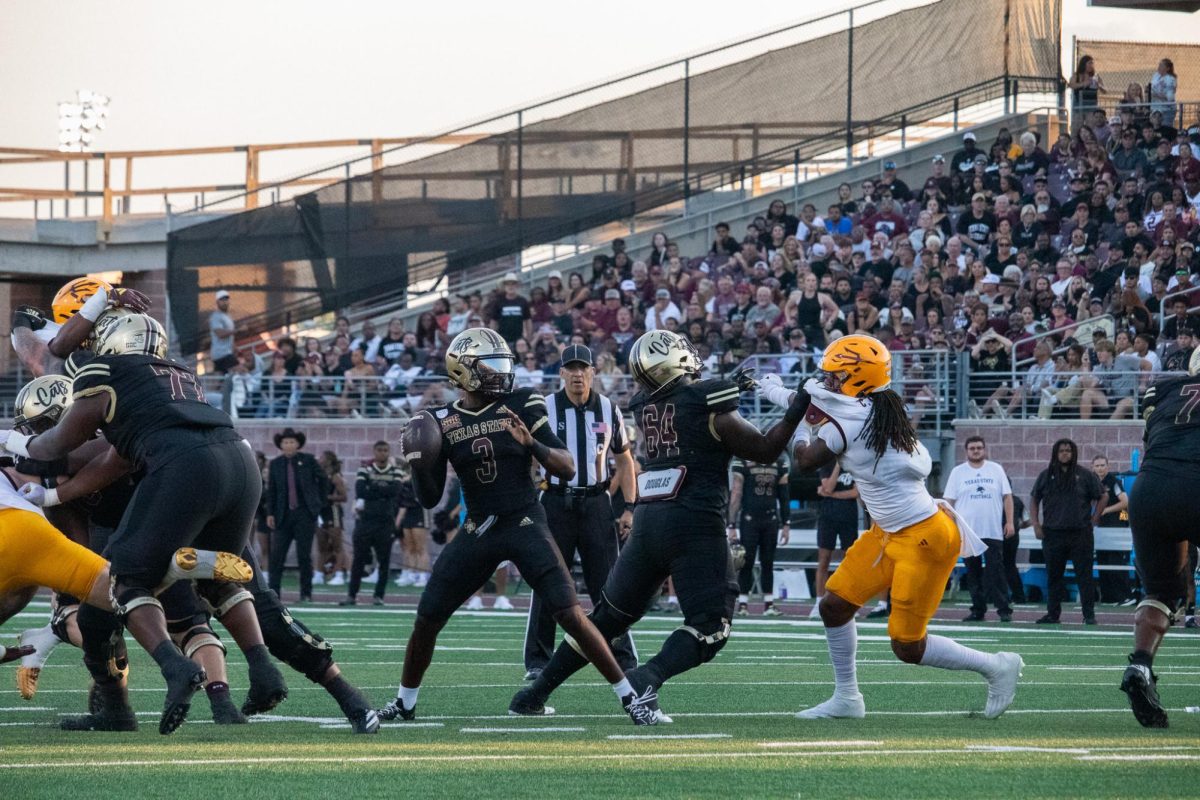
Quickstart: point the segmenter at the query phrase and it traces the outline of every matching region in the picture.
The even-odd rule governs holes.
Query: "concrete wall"
[[[965,460],[963,446],[967,437],[976,434],[983,436],[987,443],[990,459],[1003,465],[1007,471],[1015,493],[1027,499],[1038,474],[1049,465],[1052,444],[1060,438],[1071,438],[1079,447],[1080,463],[1090,466],[1091,459],[1097,455],[1108,457],[1111,471],[1124,471],[1130,468],[1132,451],[1143,448],[1142,438],[1143,426],[1140,422],[1076,422],[994,421],[962,420],[955,424],[956,443],[955,464]],[[947,474],[954,464],[950,464],[942,470]]]

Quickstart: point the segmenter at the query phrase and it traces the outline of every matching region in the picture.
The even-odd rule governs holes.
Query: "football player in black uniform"
[[[778,616],[782,613],[774,607],[773,580],[774,561],[777,544],[787,544],[790,536],[790,494],[788,482],[788,468],[786,460],[782,456],[773,462],[765,464],[736,460],[732,468],[733,487],[729,507],[730,542],[739,541],[745,551],[745,559],[738,573],[739,589],[737,616],[747,616],[749,593],[752,587],[755,559],[761,560],[760,584],[764,597],[764,616]]]
[[[1173,619],[1178,604],[1193,576],[1188,568],[1188,543],[1200,544],[1200,528],[1196,527],[1194,491],[1200,480],[1200,348],[1190,358],[1188,375],[1162,380],[1148,387],[1142,400],[1145,448],[1142,465],[1129,494],[1129,518],[1138,573],[1146,595],[1138,604],[1135,615],[1134,649],[1120,687],[1128,695],[1135,718],[1145,727],[1168,728],[1168,718],[1157,693],[1157,677],[1152,671],[1153,659]]]
[[[406,428],[402,441],[404,457],[412,467],[414,488],[423,507],[434,508],[442,499],[449,460],[460,479],[466,501],[467,519],[435,563],[418,606],[415,624],[407,645],[398,696],[378,713],[385,719],[413,719],[420,683],[432,659],[437,635],[453,613],[491,576],[502,561],[512,561],[564,630],[585,664],[589,659],[607,679],[635,724],[656,724],[650,698],[634,693],[606,642],[580,609],[573,581],[548,527],[532,475],[534,458],[548,472],[566,481],[574,476],[574,460],[548,424],[545,398],[529,389],[514,390],[514,357],[505,340],[487,328],[471,328],[454,337],[445,356],[449,379],[465,394],[451,405],[416,415]]]
[[[160,323],[145,314],[105,315],[93,331],[95,355],[77,350],[67,360],[66,371],[73,384],[73,404],[56,427],[33,438],[14,432],[2,433],[8,452],[45,461],[62,458],[101,430],[113,447],[110,457],[142,467],[146,472],[116,533],[108,545],[114,579],[113,593],[119,615],[133,635],[158,663],[169,686],[159,732],[170,733],[185,720],[192,695],[205,681],[205,671],[186,657],[171,638],[162,605],[154,596],[175,550],[190,545],[235,552],[244,550],[261,491],[261,479],[250,447],[234,430],[229,416],[209,405],[191,370],[166,358],[167,339]],[[196,588],[217,611],[246,656],[250,667],[250,698],[271,708],[286,696],[286,687],[265,646],[248,592],[238,586],[200,581]]]
[[[664,723],[670,719],[657,710],[657,689],[670,678],[712,659],[727,641],[738,587],[725,534],[729,462],[734,456],[769,465],[781,455],[808,407],[807,392],[798,391],[783,420],[762,433],[738,414],[739,393],[752,387],[754,382],[739,373],[736,382],[723,379],[700,380],[702,365],[696,350],[686,339],[666,330],[655,330],[640,336],[631,349],[629,364],[641,390],[629,404],[645,442],[645,471],[640,474],[632,535],[620,554],[591,617],[606,640],[619,636],[641,617],[667,577],[672,577],[684,616],[684,624],[673,632],[655,657],[627,675],[639,696],[653,697],[656,714]],[[587,662],[568,642],[561,644],[533,685],[516,693],[510,705],[510,714],[538,714],[551,692]]]

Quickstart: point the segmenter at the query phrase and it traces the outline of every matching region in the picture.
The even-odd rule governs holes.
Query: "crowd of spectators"
[[[906,398],[916,420],[939,399],[923,377],[938,359],[969,360],[971,415],[1127,417],[1137,392],[1159,371],[1186,368],[1195,333],[1189,309],[1200,305],[1200,261],[1196,257],[1200,195],[1200,127],[1173,128],[1158,109],[1141,117],[1124,103],[1110,116],[1096,110],[1076,131],[1046,144],[1035,131],[1001,132],[985,146],[968,130],[958,152],[935,156],[911,188],[888,160],[879,178],[841,186],[833,202],[792,207],[776,199],[741,232],[718,223],[706,252],[686,252],[659,232],[646,253],[635,258],[619,239],[582,272],[550,272],[544,283],[527,287],[511,272],[491,291],[440,300],[409,329],[394,319],[381,335],[369,321],[357,332],[341,318],[330,341],[281,339],[266,364],[244,354],[233,372],[233,404],[243,415],[410,414],[429,403],[448,400],[442,355],[451,338],[466,327],[489,325],[508,340],[517,358],[517,385],[543,386],[557,374],[559,350],[572,342],[586,344],[596,353],[599,389],[620,398],[628,390],[627,359],[633,341],[646,330],[665,327],[693,341],[710,373],[721,374],[757,354],[763,371],[807,373],[824,347],[839,335],[861,331],[879,337],[895,354]],[[289,376],[308,378],[297,387],[271,384]]]

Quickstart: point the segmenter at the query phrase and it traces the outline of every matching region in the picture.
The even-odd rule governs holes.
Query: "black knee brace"
[[[216,618],[220,619],[234,607],[242,602],[253,601],[253,595],[241,585],[233,583],[220,583],[209,580],[200,580],[195,582],[197,592],[211,607]]]
[[[320,682],[333,662],[332,646],[320,636],[292,617],[286,608],[280,606],[257,615],[266,646],[273,657],[287,664],[313,682]],[[256,613],[260,609],[256,603]]]
[[[67,623],[72,616],[76,615],[80,608],[78,601],[73,604],[64,604],[62,595],[59,599],[59,604],[52,614],[50,625],[52,631],[62,642],[69,642],[69,633]]]
[[[130,586],[119,583],[114,580],[110,587],[110,597],[116,616],[123,623],[131,611],[142,606],[154,606],[163,612],[163,605],[157,598],[151,588],[139,586]]]
[[[699,642],[702,663],[710,661],[727,643],[731,628],[729,618],[706,612],[685,619],[685,624],[676,630],[688,633]]]
[[[120,622],[115,614],[85,604],[79,607],[76,619],[80,630],[85,664],[93,677],[99,681],[119,679],[128,665],[128,657]]]

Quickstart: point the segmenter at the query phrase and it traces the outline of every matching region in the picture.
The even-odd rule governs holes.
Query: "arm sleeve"
[[[625,427],[623,414],[618,404],[612,401],[611,406],[612,410],[613,428],[611,436],[611,444],[610,449],[615,454],[622,453],[629,449],[629,442]]]
[[[780,519],[785,524],[789,523],[790,511],[790,491],[789,482],[785,474],[783,482],[777,484],[777,497],[779,508]]]

